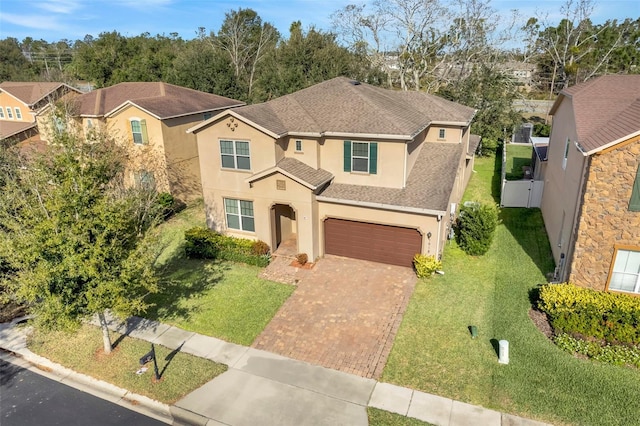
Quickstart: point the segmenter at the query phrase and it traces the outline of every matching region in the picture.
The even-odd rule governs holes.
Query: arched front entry
[[[272,240],[272,251],[280,249],[280,253],[287,250],[287,254],[296,255],[298,244],[297,237],[297,216],[296,212],[290,205],[282,204],[274,204],[271,208]]]

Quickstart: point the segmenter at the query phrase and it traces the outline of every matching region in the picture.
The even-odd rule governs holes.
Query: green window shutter
[[[631,198],[629,204],[629,211],[640,212],[640,164],[638,168],[633,186]]]
[[[369,145],[369,173],[372,174],[376,174],[377,172],[377,154],[378,150],[377,143],[373,142],[372,141]]]
[[[144,144],[148,144],[148,135],[147,131],[146,120],[142,119],[144,120],[140,120],[140,124],[142,135],[142,143]]]
[[[346,172],[350,172],[351,170],[351,141],[344,141],[344,171]]]

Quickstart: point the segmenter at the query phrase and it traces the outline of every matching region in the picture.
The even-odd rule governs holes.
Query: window
[[[156,184],[155,181],[154,173],[146,170],[140,170],[134,174],[134,179],[136,187],[138,188],[150,190],[155,189]]]
[[[567,161],[569,152],[570,140],[571,139],[567,138],[565,144],[564,155],[562,165],[563,170],[566,169]]]
[[[441,139],[445,139],[445,129],[439,129],[439,134],[438,138]]]
[[[613,290],[631,293],[640,293],[640,247],[636,250],[616,248],[614,252],[614,264],[610,275],[608,289]]]
[[[4,113],[4,109],[0,106],[0,119],[4,119],[5,117]]]
[[[221,163],[223,168],[227,168],[243,170],[250,170],[250,159],[249,142],[245,141],[240,141],[220,140]]]
[[[344,141],[344,171],[348,172],[352,171],[357,172],[363,172],[371,174],[377,174],[377,143]]]
[[[300,140],[296,140],[295,143],[295,151],[297,152],[301,152],[303,151],[302,146],[302,141]]]
[[[204,113],[203,116],[203,121],[205,121],[211,118],[214,115],[211,113]]]
[[[629,204],[629,211],[640,212],[640,164],[639,164],[632,190],[631,198]]]
[[[246,231],[255,232],[253,202],[249,201],[233,199],[226,199],[225,197],[224,202],[227,225],[228,228]]]
[[[131,127],[131,131],[133,139],[134,144],[147,144],[148,140],[147,129],[145,120],[135,119],[131,119],[130,123]]]
[[[22,116],[21,111],[19,107],[15,107],[15,113],[16,119],[21,120],[22,120]]]
[[[13,119],[13,115],[12,111],[10,107],[6,107],[7,117],[9,119]]]
[[[86,124],[88,129],[91,129],[93,126],[92,120],[91,119],[87,119]]]

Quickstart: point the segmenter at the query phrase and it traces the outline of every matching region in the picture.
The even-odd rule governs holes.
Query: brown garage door
[[[411,267],[414,254],[421,252],[422,240],[421,234],[415,229],[352,221],[332,218],[327,218],[324,223],[325,241],[325,253],[377,262]]]

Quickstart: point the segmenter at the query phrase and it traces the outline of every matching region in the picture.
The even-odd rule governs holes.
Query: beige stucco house
[[[326,254],[331,254],[409,266],[416,252],[440,256],[457,206],[470,176],[479,136],[470,138],[469,127],[475,113],[473,109],[425,93],[391,91],[339,77],[265,103],[227,110],[190,129],[197,137],[203,188],[208,224],[216,230],[240,237],[264,240],[275,250],[286,241],[312,260]]]
[[[547,155],[548,159],[544,177],[545,183],[541,208],[556,264],[556,279],[595,289],[640,294],[640,75],[608,75],[562,90],[552,109],[553,123]]]
[[[128,158],[126,177],[128,184],[153,183],[160,192],[169,192],[183,201],[189,201],[202,196],[199,162],[195,135],[185,132],[188,128],[209,118],[221,110],[243,105],[241,101],[160,82],[129,82],[95,90],[78,97],[70,105],[65,105],[76,126],[86,133],[103,128],[127,146]]]
[[[36,116],[41,110],[51,103],[66,98],[81,94],[80,91],[66,84],[58,82],[16,82],[6,81],[0,84],[0,140],[8,140],[19,142],[39,139],[39,133]]]

